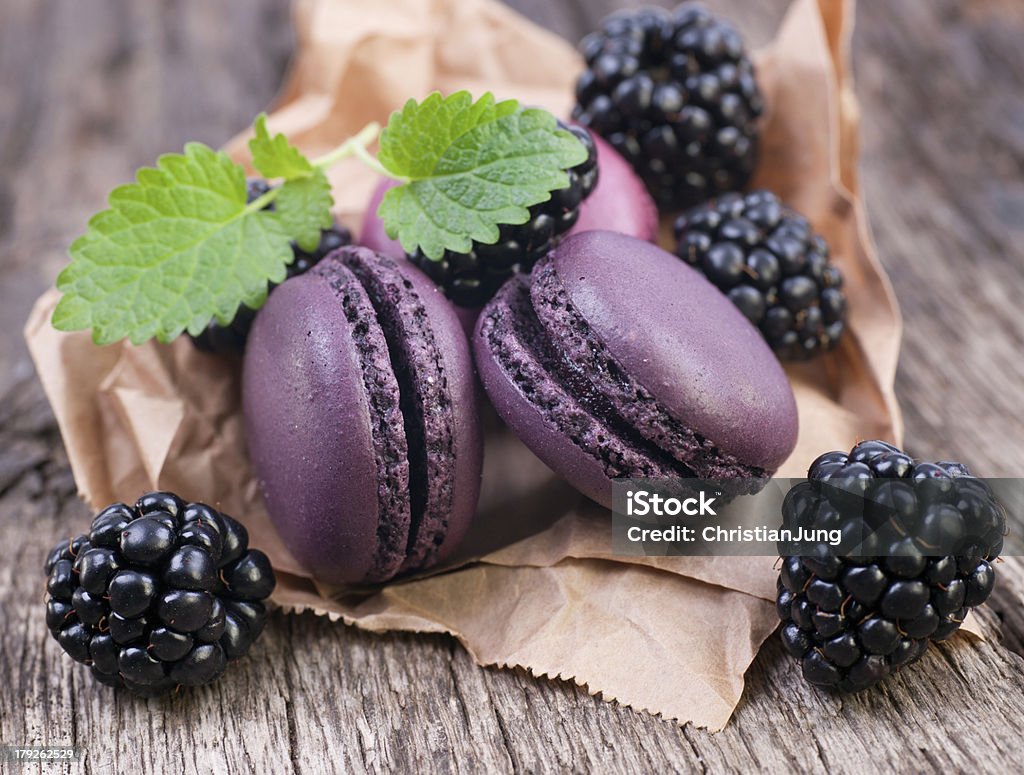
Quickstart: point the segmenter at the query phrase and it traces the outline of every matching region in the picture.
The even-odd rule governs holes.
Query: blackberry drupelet
[[[528,222],[517,225],[507,224],[499,227],[499,238],[495,244],[488,245],[474,242],[468,253],[445,252],[438,261],[431,260],[418,249],[407,257],[434,281],[456,305],[471,308],[481,306],[488,301],[507,279],[520,272],[528,273],[539,259],[548,253],[575,224],[579,216],[581,203],[590,196],[597,184],[598,174],[596,147],[589,133],[584,129],[559,122],[559,126],[575,135],[586,148],[588,155],[584,162],[568,170],[570,185],[551,192],[551,198],[530,208]]]
[[[895,446],[877,440],[858,443],[849,454],[834,451],[820,456],[809,468],[808,479],[793,486],[783,504],[784,528],[840,530],[843,537],[839,547],[811,541],[800,544],[800,554],[792,553],[793,545],[779,548],[783,555],[776,606],[782,623],[781,637],[786,650],[799,659],[805,680],[813,684],[848,691],[864,690],[923,655],[931,641],[945,640],[958,629],[969,609],[986,601],[995,583],[994,562],[1002,548],[1006,522],[1004,512],[987,485],[958,463],[917,463]]]
[[[662,210],[676,210],[700,203],[720,192],[739,189],[748,181],[755,167],[759,138],[758,122],[764,103],[743,40],[735,28],[696,3],[684,3],[671,12],[658,8],[620,11],[604,20],[601,29],[584,38],[580,45],[587,67],[577,81],[574,119],[600,134],[633,165]]]
[[[781,359],[804,360],[835,347],[845,330],[846,308],[842,275],[830,261],[829,249],[824,239],[813,232],[806,218],[785,206],[767,189],[746,194],[730,193],[688,211],[676,220],[677,255],[699,270],[729,298],[759,330]]]
[[[213,319],[198,336],[190,337],[194,345],[202,351],[225,355],[242,353],[257,310],[242,304],[229,326],[222,326]],[[305,273],[329,253],[338,248],[352,244],[352,236],[348,229],[336,224],[331,228],[322,230],[319,244],[312,253],[307,253],[293,243],[294,260],[286,269],[286,279]],[[247,181],[247,202],[252,202],[269,191],[271,187],[264,179],[252,178]],[[272,202],[266,209],[275,209]],[[270,285],[270,292],[276,286]]]
[[[274,588],[275,578],[267,558],[261,551],[248,549],[248,531],[234,519],[200,503],[186,503],[170,492],[146,493],[133,507],[117,502],[95,516],[89,533],[57,544],[46,561],[47,584],[46,623],[52,635],[72,658],[89,665],[96,680],[147,696],[160,694],[180,686],[196,686],[210,682],[222,673],[228,662],[245,654],[263,629],[266,611],[263,601]]]

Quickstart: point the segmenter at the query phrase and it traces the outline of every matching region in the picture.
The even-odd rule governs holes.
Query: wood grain
[[[480,670],[450,638],[370,635],[316,617],[274,615],[253,656],[212,687],[160,700],[139,700],[98,689],[47,637],[40,615],[40,564],[53,538],[81,527],[89,515],[77,500],[58,434],[21,343],[20,329],[31,302],[63,265],[65,248],[112,185],[127,180],[134,168],[193,138],[216,144],[230,136],[273,98],[293,42],[284,1],[0,0],[0,490],[0,618],[0,744],[75,743],[87,752],[75,772],[318,772],[751,771],[1006,771],[1020,767],[1019,719],[1024,709],[1024,662],[1015,654],[1024,642],[1024,566],[1016,557],[1001,564],[999,587],[982,618],[1003,640],[955,639],[874,691],[843,698],[808,690],[772,638],[751,667],[743,700],[729,728],[717,735],[670,724],[604,702],[571,685],[537,680],[522,671]],[[1024,403],[1024,327],[1017,297],[1024,285],[1024,95],[1018,85],[1024,77],[1024,6],[995,0],[912,2],[861,1],[855,42],[856,74],[865,117],[863,179],[878,245],[905,311],[906,336],[898,383],[912,451],[964,460],[985,475],[1015,475],[1024,467],[1019,410]],[[575,39],[615,2],[517,0],[512,4],[561,34]],[[734,18],[755,45],[769,38],[786,2],[720,1],[711,5]]]

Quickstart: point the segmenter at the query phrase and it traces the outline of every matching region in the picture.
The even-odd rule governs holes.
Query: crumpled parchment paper
[[[428,575],[369,590],[335,590],[315,583],[287,552],[269,521],[247,460],[239,397],[240,363],[198,353],[183,337],[172,344],[93,346],[88,332],[61,334],[48,324],[58,295],[52,290],[40,299],[25,329],[28,343],[63,434],[81,496],[96,508],[160,486],[216,505],[246,523],[254,545],[268,552],[281,579],[273,600],[287,610],[312,610],[366,629],[452,633],[482,665],[521,666],[536,675],[575,681],[589,692],[684,723],[718,729],[726,724],[741,695],[745,670],[777,623],[774,608],[775,573],[772,558],[619,558],[610,553],[610,514],[570,491],[489,415],[481,514],[457,561]],[[800,477],[816,454],[875,437],[901,442],[902,426],[893,388],[901,325],[893,295],[873,249],[856,175],[858,107],[850,86],[847,61],[853,2],[795,0],[774,41],[756,57],[767,105],[762,156],[754,185],[769,187],[807,215],[828,241],[847,281],[850,329],[836,354],[788,368],[800,411],[800,443],[779,475]],[[409,97],[465,89],[519,99],[567,116],[581,60],[571,45],[492,0],[297,0],[298,52],[269,124],[312,155],[327,151],[374,119],[382,122]],[[375,182],[373,172],[347,161],[331,171],[338,217],[355,229]],[[234,158],[247,162],[245,135],[227,146]]]

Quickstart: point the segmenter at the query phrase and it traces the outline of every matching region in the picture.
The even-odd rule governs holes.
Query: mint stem
[[[326,170],[341,159],[354,155],[367,166],[383,176],[402,182],[408,182],[408,179],[390,172],[367,150],[367,146],[376,141],[381,131],[381,125],[376,122],[371,122],[356,134],[332,151],[314,160],[312,164],[319,169]]]
[[[349,138],[333,150],[324,155],[312,160],[312,165],[324,171],[341,159],[353,154],[355,146],[364,147],[375,141],[381,130],[380,124],[376,122],[370,122],[355,135]]]
[[[280,191],[280,187],[275,186],[265,193],[250,203],[246,205],[242,213],[243,216],[251,213],[260,211],[276,199]]]
[[[409,183],[409,178],[392,173],[379,162],[377,158],[370,154],[364,146],[358,145],[353,147],[353,154],[368,167],[383,176],[402,183]]]
[[[339,161],[350,156],[355,156],[368,167],[381,175],[403,183],[409,182],[409,178],[391,173],[367,150],[367,146],[376,141],[382,129],[378,122],[370,122],[356,134],[333,150],[315,159],[311,163],[318,170],[325,171]],[[281,189],[277,185],[244,207],[243,215],[261,210],[276,199]]]

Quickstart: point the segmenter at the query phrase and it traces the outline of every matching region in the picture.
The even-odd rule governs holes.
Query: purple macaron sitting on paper
[[[483,462],[474,373],[468,343],[454,312],[439,290],[409,262],[382,256],[364,248],[345,247],[328,256],[312,270],[277,287],[257,317],[247,345],[243,382],[243,401],[250,454],[271,517],[288,548],[318,579],[329,582],[378,582],[432,565],[448,556],[466,532],[476,508]]]
[[[655,245],[619,233],[592,231],[571,236],[536,266],[530,277],[509,281],[483,310],[474,334],[474,349],[481,380],[497,412],[535,454],[587,496],[610,507],[613,479],[678,477],[728,480],[766,476],[775,471],[794,449],[797,436],[797,408],[787,377],[763,338],[730,301],[696,271]]]

